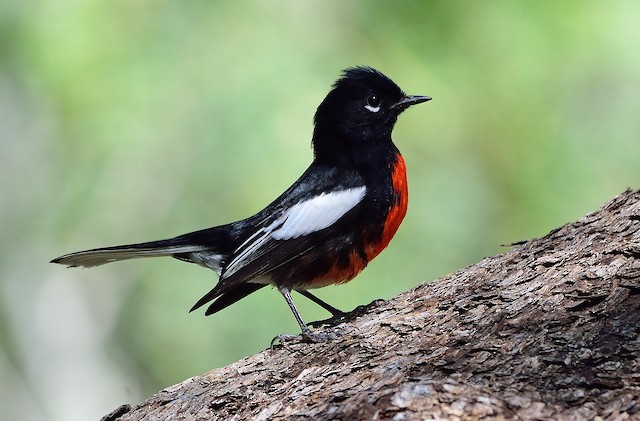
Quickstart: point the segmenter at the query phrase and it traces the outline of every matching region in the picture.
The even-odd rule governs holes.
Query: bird
[[[329,335],[310,329],[301,316],[290,294],[295,291],[316,303],[336,317],[346,314],[315,296],[308,290],[351,281],[388,245],[404,218],[408,208],[408,190],[405,161],[390,136],[399,115],[410,106],[432,100],[429,96],[405,94],[396,83],[376,69],[366,66],[357,66],[344,69],[316,110],[312,138],[313,160],[307,169],[288,189],[262,210],[242,220],[157,241],[98,248],[63,255],[50,262],[73,267],[93,267],[112,262],[130,259],[166,256],[202,266],[216,272],[218,281],[213,288],[197,301],[190,312],[208,304],[205,315],[214,314],[268,285],[276,287],[287,303],[301,330],[301,335],[280,335],[281,340],[297,337],[310,342],[326,341]]]

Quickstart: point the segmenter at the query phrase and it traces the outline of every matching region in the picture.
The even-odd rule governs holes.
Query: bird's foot
[[[307,324],[310,326],[316,328],[323,326],[335,326],[341,323],[351,321],[367,313],[372,308],[376,306],[385,302],[385,300],[381,299],[377,299],[366,305],[361,305],[349,312],[344,312],[336,309],[337,311],[333,313],[332,317],[322,320],[311,322]]]
[[[327,326],[331,327],[339,324],[348,320],[351,313],[347,312],[342,312],[331,315],[332,317],[326,319],[310,322],[306,324],[311,327],[318,328],[323,326]]]

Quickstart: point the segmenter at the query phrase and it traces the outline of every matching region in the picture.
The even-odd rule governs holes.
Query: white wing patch
[[[247,257],[271,239],[279,240],[294,239],[321,230],[330,226],[361,202],[366,192],[366,186],[354,188],[322,194],[309,200],[299,202],[290,208],[268,226],[260,229],[250,236],[237,249],[238,254],[225,269],[225,277],[230,276],[242,267]]]
[[[359,203],[363,198],[366,191],[366,186],[354,188],[320,195],[310,200],[298,203],[290,208],[289,210],[274,222],[274,224],[278,223],[282,220],[282,225],[271,233],[272,237],[277,240],[283,240],[295,238],[321,230],[330,226]]]

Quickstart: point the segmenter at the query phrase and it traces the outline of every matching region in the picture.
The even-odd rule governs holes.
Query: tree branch
[[[132,408],[124,407],[104,418],[124,420],[173,419],[274,419],[297,418],[320,419],[396,419],[453,418],[592,419],[597,416],[614,419],[640,417],[640,191],[626,191],[595,212],[551,232],[543,238],[522,242],[508,252],[488,259],[429,284],[421,285],[386,302],[372,304],[367,312],[354,320],[337,326],[338,339],[328,343],[294,343],[266,351],[168,388]]]

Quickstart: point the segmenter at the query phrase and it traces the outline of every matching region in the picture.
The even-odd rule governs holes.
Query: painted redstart
[[[408,197],[405,162],[390,136],[399,114],[411,105],[429,101],[431,97],[406,95],[392,80],[371,67],[354,67],[345,71],[316,110],[312,142],[315,159],[298,180],[266,208],[247,219],[158,241],[94,249],[69,254],[56,258],[51,262],[71,266],[92,267],[115,261],[136,258],[168,256],[212,269],[220,276],[217,285],[194,305],[191,311],[211,302],[204,314],[209,315],[217,312],[267,285],[275,285],[285,299],[300,326],[304,338],[313,341],[327,339],[324,334],[310,331],[294,305],[290,292],[295,290],[338,317],[345,314],[311,294],[308,290],[351,280],[386,247],[396,232],[407,211]]]

